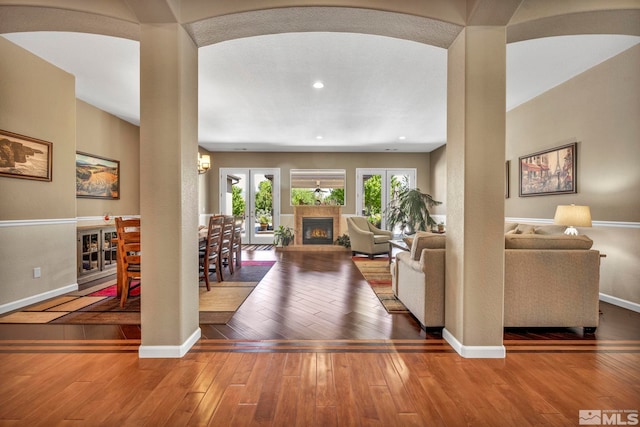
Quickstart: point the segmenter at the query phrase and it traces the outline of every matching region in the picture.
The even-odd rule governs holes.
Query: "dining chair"
[[[210,291],[210,275],[212,270],[215,270],[218,283],[222,281],[221,269],[218,262],[219,258],[220,247],[222,242],[222,231],[224,220],[223,216],[213,216],[209,218],[209,222],[207,236],[203,246],[199,250],[199,266],[201,274],[199,278],[204,279],[207,291]]]
[[[222,232],[222,240],[220,249],[219,262],[220,269],[222,275],[222,268],[226,265],[228,268],[230,274],[234,273],[233,259],[232,254],[233,237],[234,229],[234,217],[229,215],[224,215],[224,218]]]
[[[232,259],[234,263],[234,267],[241,268],[241,259],[242,247],[241,249],[242,241],[242,232],[244,221],[244,216],[235,216],[234,221],[233,238],[231,250]]]
[[[118,246],[118,271],[119,275],[118,282],[118,288],[120,299],[120,307],[124,307],[131,290],[136,287],[141,286],[141,266],[140,255],[141,251],[140,238],[140,219],[124,219],[116,216],[115,220]],[[134,281],[138,281],[136,285],[133,285]]]

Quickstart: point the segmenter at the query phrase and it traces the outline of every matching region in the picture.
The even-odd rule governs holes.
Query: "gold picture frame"
[[[3,130],[0,130],[0,176],[23,179],[46,181],[52,181],[52,143],[50,142]]]
[[[120,199],[120,161],[81,152],[76,152],[76,198]]]

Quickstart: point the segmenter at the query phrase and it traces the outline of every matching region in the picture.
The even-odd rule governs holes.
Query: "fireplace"
[[[333,218],[329,217],[323,218],[318,218],[314,217],[312,218],[302,217],[302,244],[321,245],[329,245],[333,244]]]

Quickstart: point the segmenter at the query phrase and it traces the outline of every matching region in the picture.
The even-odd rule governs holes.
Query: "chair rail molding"
[[[0,228],[5,227],[13,227],[36,226],[49,225],[72,224],[77,224],[77,218],[59,218],[57,219],[41,219],[19,220],[4,220],[0,221]]]

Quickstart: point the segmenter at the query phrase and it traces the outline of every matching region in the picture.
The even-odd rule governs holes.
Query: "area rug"
[[[407,309],[402,303],[393,293],[391,286],[391,276],[389,263],[389,259],[385,257],[374,258],[373,260],[362,257],[355,256],[351,259],[369,284],[380,301],[388,313],[409,313]]]
[[[134,289],[125,306],[121,308],[116,293],[115,279],[87,289],[66,294],[0,317],[0,323],[27,324],[107,324],[140,325],[140,293],[144,294],[144,284]],[[236,269],[233,275],[226,275],[224,282],[211,281],[211,291],[207,291],[203,281],[199,287],[199,312],[200,324],[225,324],[229,320],[244,301],[275,263],[275,261],[249,261],[242,261],[242,267]]]

